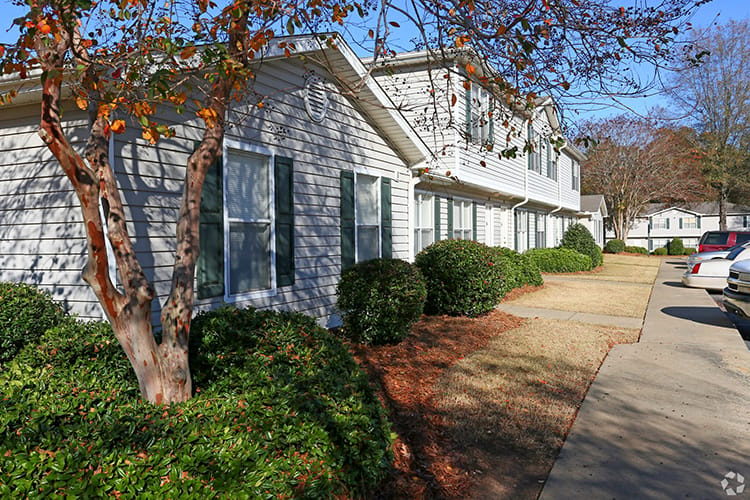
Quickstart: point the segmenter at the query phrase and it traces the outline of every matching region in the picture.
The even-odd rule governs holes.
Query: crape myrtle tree
[[[635,220],[651,201],[673,201],[691,199],[698,192],[702,182],[691,148],[692,130],[683,128],[674,129],[661,126],[653,119],[631,115],[620,115],[586,123],[580,129],[589,142],[586,153],[588,158],[581,166],[582,193],[603,194],[607,204],[610,221],[615,233],[615,238],[625,241]]]
[[[730,198],[750,186],[750,20],[731,21],[725,25],[715,25],[695,32],[696,46],[704,56],[698,65],[690,58],[684,60],[680,71],[673,73],[670,91],[673,100],[686,117],[684,121],[697,130],[693,142],[696,158],[719,206],[719,222],[721,230],[727,228],[727,203]]]
[[[0,48],[0,74],[14,74],[22,81],[32,79],[42,82],[40,134],[77,193],[86,233],[88,262],[82,275],[94,291],[134,369],[144,399],[158,404],[187,400],[192,392],[188,360],[188,343],[194,299],[195,268],[199,251],[199,206],[205,175],[220,155],[230,102],[250,92],[263,50],[273,43],[291,56],[295,49],[279,36],[296,33],[320,34],[321,43],[336,46],[331,29],[368,39],[376,61],[391,55],[390,41],[394,30],[414,30],[414,48],[431,50],[434,54],[471,47],[474,58],[454,69],[467,87],[474,83],[486,87],[507,104],[532,107],[539,95],[586,97],[587,93],[624,93],[638,88],[637,82],[617,76],[632,63],[662,63],[683,50],[674,42],[688,16],[702,1],[664,0],[658,4],[620,7],[607,0],[505,0],[440,2],[417,0],[396,3],[343,0],[242,0],[181,2],[136,0],[13,0],[28,9],[26,15],[14,21],[21,33],[17,42]],[[144,138],[152,143],[175,132],[158,118],[170,110],[200,117],[204,125],[202,140],[186,164],[182,202],[176,226],[175,259],[171,290],[162,310],[162,340],[158,344],[150,327],[150,312],[155,293],[134,253],[117,180],[107,156],[109,134],[122,132],[127,123],[138,123]],[[62,126],[62,102],[67,92],[91,118],[84,152],[74,149]],[[114,258],[122,284],[122,291],[110,280],[109,259]],[[4,103],[13,99],[13,92],[0,97]],[[106,251],[107,239],[114,250],[111,258]]]

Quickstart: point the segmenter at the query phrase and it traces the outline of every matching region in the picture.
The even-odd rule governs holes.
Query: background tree
[[[692,142],[701,169],[719,204],[719,221],[721,229],[726,229],[727,201],[733,196],[750,185],[750,85],[750,19],[739,21],[731,21],[725,25],[716,25],[695,32],[697,47],[706,53],[698,65],[691,59],[684,60],[681,70],[671,78],[670,94],[673,100],[686,116],[684,120],[697,130]]]
[[[88,262],[83,275],[99,300],[136,373],[144,399],[157,403],[186,400],[192,393],[187,352],[194,297],[195,267],[199,251],[198,219],[202,186],[207,172],[220,153],[231,99],[250,94],[262,51],[272,42],[291,56],[295,48],[276,36],[298,32],[326,33],[334,28],[363,30],[372,41],[376,60],[392,54],[388,36],[399,24],[391,17],[396,13],[407,20],[419,35],[414,47],[438,53],[471,46],[474,56],[454,70],[461,79],[474,76],[510,105],[532,107],[540,93],[567,96],[584,96],[589,92],[631,92],[637,83],[615,78],[612,89],[607,78],[621,74],[624,65],[645,61],[657,63],[669,60],[681,26],[700,1],[665,0],[656,8],[645,6],[616,8],[606,0],[463,1],[448,3],[414,0],[403,8],[392,3],[345,0],[287,0],[164,2],[145,0],[13,0],[29,9],[26,15],[14,21],[21,31],[16,44],[0,47],[0,73],[41,80],[42,87],[40,135],[59,162],[77,194],[86,231]],[[107,155],[108,135],[122,131],[129,116],[142,128],[143,138],[153,143],[175,132],[158,118],[166,109],[199,116],[205,125],[202,140],[186,164],[183,196],[176,227],[175,261],[170,295],[164,299],[161,344],[155,341],[149,321],[155,293],[134,253],[117,180]],[[86,151],[78,152],[64,133],[61,116],[66,91],[91,117]],[[114,258],[124,290],[116,289],[107,270]],[[321,35],[321,42],[335,47],[336,37]],[[106,239],[113,245],[113,258],[107,255]],[[0,97],[1,103],[12,99],[15,92]],[[352,21],[353,12],[364,21]],[[350,87],[356,98],[356,85]]]
[[[625,115],[615,117],[585,124],[581,129],[592,142],[587,152],[588,160],[582,164],[582,193],[602,194],[607,204],[611,224],[615,233],[615,238],[625,241],[635,220],[651,201],[671,201],[692,199],[701,183],[690,147],[692,132],[688,129],[672,129],[659,126],[651,119]]]

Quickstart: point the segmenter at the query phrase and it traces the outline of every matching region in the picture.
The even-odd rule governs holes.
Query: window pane
[[[379,244],[379,227],[365,226],[358,226],[357,257],[357,262],[378,258],[380,253]]]
[[[433,227],[434,210],[432,200],[432,196],[424,196],[420,205],[419,226],[422,227]]]
[[[422,245],[422,249],[425,248],[433,243],[433,229],[422,229],[422,239],[421,243]]]
[[[270,219],[269,177],[269,166],[267,157],[239,151],[232,151],[227,155],[226,170],[226,194],[228,217],[245,220]]]
[[[231,294],[271,288],[270,257],[270,223],[251,223],[231,222],[230,226],[229,243],[229,290]]]
[[[356,195],[357,225],[378,225],[379,212],[378,205],[378,178],[364,175],[357,175],[356,180]]]

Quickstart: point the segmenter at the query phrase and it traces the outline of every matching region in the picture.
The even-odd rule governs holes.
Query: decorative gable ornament
[[[307,77],[305,82],[304,95],[305,109],[312,120],[318,123],[322,122],[326,117],[329,104],[328,90],[324,80],[315,73],[310,73]]]

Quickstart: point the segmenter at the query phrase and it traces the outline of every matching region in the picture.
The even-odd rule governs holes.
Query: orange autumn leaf
[[[469,82],[468,80],[463,82],[463,86],[466,90],[470,90],[471,86],[470,80]]]
[[[111,127],[112,132],[116,134],[120,134],[124,132],[125,130],[125,121],[121,119],[119,119],[112,122]]]
[[[183,60],[186,60],[190,58],[195,54],[197,50],[195,46],[191,46],[187,47],[181,51],[180,56]]]
[[[201,118],[202,118],[208,128],[211,128],[215,126],[218,118],[216,113],[214,109],[208,108],[201,108],[196,114]]]
[[[156,143],[158,139],[158,134],[154,131],[150,129],[147,129],[143,130],[142,135],[143,139],[147,140],[152,144],[156,144]]]
[[[470,64],[467,64],[466,66],[466,70],[469,75],[474,75],[476,72],[476,70],[474,66]]]
[[[86,110],[88,106],[88,102],[86,98],[82,96],[78,96],[75,101],[78,108],[82,110]]]

